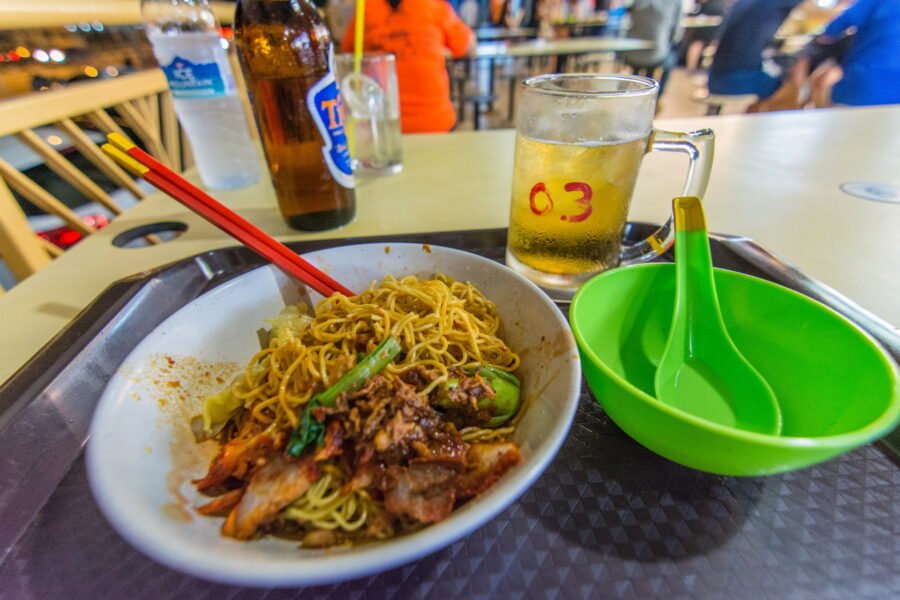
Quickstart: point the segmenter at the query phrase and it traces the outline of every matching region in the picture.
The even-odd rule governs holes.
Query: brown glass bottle
[[[333,72],[332,41],[328,30],[309,0],[238,0],[235,22],[235,35],[239,58],[249,91],[268,164],[282,214],[290,226],[303,230],[324,230],[347,224],[355,217],[355,192],[338,91]]]

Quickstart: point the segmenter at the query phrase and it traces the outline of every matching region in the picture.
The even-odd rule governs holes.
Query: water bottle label
[[[234,86],[229,77],[223,77],[223,70],[217,62],[203,63],[193,63],[177,55],[168,66],[162,67],[168,80],[170,89],[174,98],[179,99],[215,98],[234,94]]]
[[[310,88],[307,95],[307,106],[322,136],[324,143],[322,150],[327,167],[336,181],[342,186],[348,188],[355,188],[355,183],[352,172],[350,154],[343,119],[342,102],[334,74],[333,65],[329,51],[329,73]]]

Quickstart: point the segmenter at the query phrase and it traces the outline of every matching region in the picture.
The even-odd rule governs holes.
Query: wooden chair
[[[180,171],[194,164],[190,147],[180,128],[162,71],[154,69],[103,81],[98,80],[75,84],[61,90],[30,94],[0,102],[0,138],[13,135],[43,160],[45,165],[88,199],[99,203],[115,216],[121,212],[119,204],[94,181],[34,130],[45,125],[54,126],[69,139],[74,148],[116,185],[141,200],[146,192],[104,154],[82,127],[92,127],[104,133],[115,131],[121,133],[123,127],[133,132],[136,142],[169,166]],[[67,225],[83,234],[94,231],[52,194],[0,157],[0,255],[16,279],[20,280],[43,267],[63,251],[34,234],[12,191],[23,197],[45,212],[58,217]],[[0,30],[57,27],[77,21],[98,21],[119,25],[142,23],[140,2],[84,2],[73,12],[69,1],[23,0],[14,3],[14,9],[3,15]],[[232,51],[229,56],[239,94],[242,98],[251,134],[258,138],[236,56]],[[234,3],[213,0],[210,5],[223,25],[233,23]]]
[[[79,83],[60,90],[30,94],[0,102],[0,137],[14,135],[21,143],[40,157],[48,168],[88,199],[104,206],[114,217],[123,211],[114,198],[34,130],[49,124],[58,129],[78,152],[118,187],[140,200],[147,194],[125,171],[104,154],[83,128],[93,128],[105,134],[116,132],[128,136],[123,128],[133,132],[136,142],[169,167],[179,172],[194,165],[190,146],[179,125],[165,78],[161,70],[153,69],[108,80]],[[87,236],[94,231],[73,211],[52,194],[0,157],[0,256],[17,280],[21,280],[44,266],[62,250],[34,234],[10,189],[48,214],[58,216],[67,226]],[[258,137],[238,65],[232,53],[232,66],[252,135]]]
[[[190,149],[181,133],[165,78],[160,70],[150,70],[109,80],[84,82],[59,90],[24,95],[0,103],[0,137],[14,135],[20,143],[36,154],[51,171],[90,201],[98,203],[115,216],[123,211],[113,197],[38,133],[37,128],[49,125],[55,127],[83,157],[103,173],[112,183],[140,200],[147,194],[129,175],[106,156],[83,128],[94,128],[103,133],[131,131],[141,145],[169,166],[180,171],[192,164]],[[60,218],[64,224],[86,236],[95,231],[59,199],[4,159],[0,157],[0,255],[18,281],[45,266],[61,250],[34,234],[11,191],[11,189],[43,211]]]
[[[496,97],[492,92],[479,90],[476,83],[472,80],[474,71],[478,67],[473,65],[474,61],[469,58],[451,59],[446,63],[451,82],[451,100],[457,104],[457,127],[466,121],[466,105],[471,103],[473,114],[473,125],[475,130],[481,130],[484,124],[484,113],[490,111]]]
[[[706,115],[711,116],[719,115],[724,107],[733,107],[737,109],[736,112],[746,112],[747,108],[753,105],[759,101],[759,97],[754,94],[737,94],[731,95],[711,94],[707,89],[697,89],[692,96],[693,101],[707,105],[707,110]]]

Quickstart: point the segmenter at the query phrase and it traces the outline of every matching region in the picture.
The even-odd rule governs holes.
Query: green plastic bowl
[[[569,318],[581,353],[584,376],[595,396],[612,420],[639,443],[668,459],[693,468],[718,474],[750,476],[777,473],[818,463],[888,434],[900,419],[900,388],[897,369],[888,355],[855,325],[826,307],[784,287],[738,273],[716,269],[714,274],[725,323],[737,347],[771,385],[780,405],[784,421],[781,435],[758,434],[710,422],[661,403],[654,396],[654,377],[671,325],[675,292],[674,264],[650,264],[611,270],[588,281],[573,298]]]

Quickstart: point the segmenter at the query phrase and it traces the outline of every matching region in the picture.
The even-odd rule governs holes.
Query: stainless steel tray
[[[623,434],[605,415],[585,388],[571,436],[545,474],[525,496],[485,527],[436,554],[387,573],[334,586],[265,592],[266,597],[408,597],[485,596],[810,598],[900,597],[900,555],[896,554],[900,506],[900,472],[890,448],[898,449],[897,436],[803,471],[767,478],[718,477],[687,469],[652,454]],[[106,382],[132,348],[160,322],[199,295],[263,262],[246,248],[228,248],[203,254],[116,282],[0,388],[0,598],[101,597],[253,596],[262,592],[212,584],[168,570],[134,551],[106,524],[89,494],[82,452],[92,411]],[[743,237],[714,236],[711,243],[715,265],[773,280],[822,301],[858,324],[900,360],[900,336],[888,325]],[[404,241],[458,247],[502,261],[505,243],[505,229],[290,244],[298,252],[362,241]],[[632,223],[627,234],[637,240],[648,233],[649,226]]]

